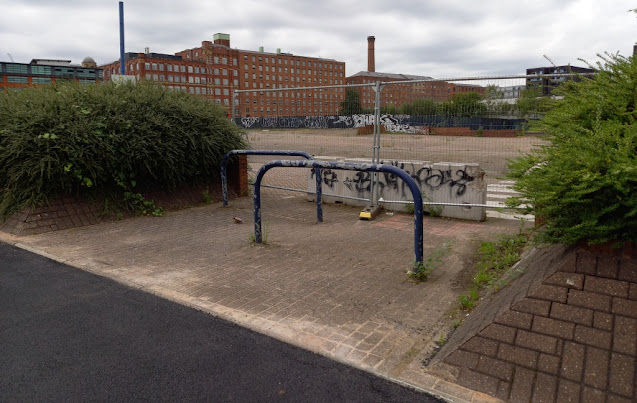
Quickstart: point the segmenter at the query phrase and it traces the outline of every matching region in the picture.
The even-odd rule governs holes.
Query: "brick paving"
[[[29,249],[66,263],[211,313],[263,333],[392,379],[403,381],[457,401],[494,401],[490,396],[452,383],[428,373],[422,362],[442,333],[447,331],[450,310],[455,308],[478,242],[500,233],[518,231],[520,223],[494,219],[481,223],[432,218],[425,218],[425,255],[451,240],[451,251],[428,281],[417,284],[409,280],[405,272],[413,262],[413,216],[383,214],[373,221],[358,221],[359,209],[340,205],[324,205],[324,223],[315,223],[315,205],[298,196],[265,190],[263,194],[263,217],[268,245],[253,245],[250,240],[252,229],[252,198],[233,199],[227,209],[217,203],[174,212],[159,218],[142,217],[49,233],[22,237],[0,233],[0,240]],[[617,292],[637,294],[636,290],[600,284],[612,297]],[[507,365],[500,365],[497,379],[509,379]],[[615,303],[611,309],[624,312],[632,307]],[[582,307],[598,302],[581,295]],[[479,368],[492,364],[480,356]],[[633,322],[621,322],[624,329],[632,329]],[[242,217],[244,224],[236,224],[232,217]],[[605,342],[603,335],[599,335],[598,345]],[[627,346],[616,354],[626,354]],[[584,320],[585,314],[573,313]],[[483,356],[498,357],[495,352]],[[604,317],[597,319],[603,327]]]
[[[619,250],[601,250],[595,247],[573,248],[569,250],[556,246],[537,252],[521,263],[519,269],[524,270],[522,277],[505,291],[494,296],[492,303],[480,307],[439,354],[440,367],[451,366],[452,379],[463,385],[502,399],[513,401],[633,402],[637,397],[637,297],[632,290],[637,287],[636,276],[637,247],[632,243]]]

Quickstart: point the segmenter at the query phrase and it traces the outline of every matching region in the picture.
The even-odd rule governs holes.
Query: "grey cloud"
[[[367,68],[367,35],[376,35],[376,66],[379,71],[437,76],[476,74],[519,74],[527,68],[549,63],[541,56],[546,53],[558,63],[577,63],[577,56],[595,62],[595,53],[620,50],[624,54],[631,52],[637,20],[626,11],[631,5],[611,6],[594,3],[589,10],[576,1],[537,0],[533,2],[515,2],[497,0],[470,2],[459,0],[370,0],[363,3],[352,0],[327,0],[319,2],[281,0],[235,0],[223,3],[188,0],[138,0],[125,2],[126,44],[127,51],[141,51],[148,45],[154,52],[171,53],[201,45],[201,40],[211,40],[214,32],[230,33],[232,47],[257,50],[260,45],[272,53],[278,48],[298,55],[317,56],[345,61],[348,75]],[[33,58],[54,57],[78,61],[89,54],[100,63],[110,63],[118,58],[119,49],[117,1],[60,0],[56,1],[24,0],[4,5],[0,20],[0,60],[9,52],[18,61],[28,61]]]

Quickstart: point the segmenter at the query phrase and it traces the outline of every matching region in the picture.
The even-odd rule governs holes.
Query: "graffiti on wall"
[[[380,118],[380,123],[388,132],[429,134],[429,127],[467,127],[473,130],[480,128],[485,130],[498,129],[519,129],[525,120],[518,119],[508,119],[498,118],[443,116],[444,115],[421,116],[382,114]],[[247,129],[268,129],[285,128],[289,129],[302,128],[318,129],[339,128],[356,128],[374,125],[374,115],[368,114],[356,114],[345,116],[316,116],[294,117],[278,117],[274,116],[264,117],[251,117],[235,118],[233,122]]]
[[[374,115],[362,115],[340,116],[318,116],[296,117],[250,117],[236,118],[234,122],[247,129],[268,128],[286,128],[290,129],[297,128],[323,129],[334,128],[357,128],[372,125],[374,124]],[[395,132],[414,133],[417,129],[409,124],[409,115],[381,115],[380,122],[389,132]]]
[[[449,165],[444,169],[418,163],[413,163],[394,161],[384,162],[399,168],[408,173],[418,185],[421,190],[437,191],[447,189],[452,198],[459,198],[466,194],[468,185],[476,179],[471,173],[467,166],[457,166]],[[323,184],[332,190],[339,182],[350,191],[357,193],[358,197],[364,197],[366,193],[371,192],[372,172],[350,172],[342,173],[340,178],[335,171],[327,169],[322,170]],[[408,198],[411,194],[409,189],[405,182],[391,173],[380,173],[378,183],[381,196],[386,191],[396,192],[403,198]],[[315,172],[313,168],[310,177],[314,178]]]

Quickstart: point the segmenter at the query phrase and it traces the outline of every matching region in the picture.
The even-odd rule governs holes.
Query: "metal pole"
[[[372,155],[372,164],[380,164],[380,124],[380,95],[382,88],[381,82],[377,81],[374,87],[375,95],[374,118],[373,146]],[[378,195],[378,172],[372,172],[371,191],[371,198],[370,206],[373,207],[377,205]]]
[[[370,164],[308,160],[276,160],[263,165],[257,174],[254,184],[254,193],[253,197],[254,203],[253,209],[254,217],[255,243],[262,243],[261,206],[261,201],[260,192],[262,179],[265,173],[270,169],[276,167],[309,168],[324,168],[340,170],[345,170],[369,172],[385,172],[390,173],[402,179],[407,185],[412,193],[414,201],[414,248],[416,265],[423,262],[423,216],[422,197],[418,186],[412,177],[402,169],[390,165],[376,164]]]
[[[125,58],[124,35],[124,6],[123,1],[119,1],[119,17],[120,39],[120,71],[121,75],[125,75]]]
[[[266,155],[289,156],[296,156],[303,157],[309,160],[314,158],[311,155],[303,151],[289,150],[229,150],[222,158],[220,166],[221,176],[223,206],[228,206],[227,175],[226,167],[229,157],[233,155]],[[320,168],[316,168],[315,172],[317,179],[316,186],[317,184],[317,194],[322,193],[321,185],[322,183],[322,172]],[[317,198],[317,209],[321,209],[321,202],[319,198]],[[322,221],[322,210],[321,210],[320,219],[319,221]]]

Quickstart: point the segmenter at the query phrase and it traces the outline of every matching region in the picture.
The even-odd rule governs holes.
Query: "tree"
[[[557,243],[573,244],[584,240],[591,243],[634,241],[637,236],[637,142],[637,59],[618,55],[601,56],[603,63],[597,63],[597,74],[590,78],[584,76],[580,82],[569,81],[562,84],[556,91],[563,99],[556,102],[540,121],[538,127],[549,135],[550,144],[536,151],[516,159],[510,165],[510,176],[517,179],[515,187],[530,206],[530,210],[546,224],[537,233],[538,240]],[[509,204],[516,204],[520,200],[511,200]]]
[[[360,94],[356,91],[351,89],[347,89],[345,100],[341,102],[341,106],[340,115],[348,115],[359,114],[363,113],[363,109],[361,105]]]
[[[519,114],[523,117],[541,117],[554,106],[555,100],[547,96],[542,96],[541,89],[538,87],[531,87],[521,91],[520,96],[516,102],[516,106]]]
[[[418,116],[436,115],[436,104],[433,100],[429,99],[418,99],[413,102],[404,104],[399,107],[398,112],[402,114]]]
[[[483,98],[479,93],[473,91],[466,93],[458,93],[453,95],[450,100],[444,103],[443,109],[446,114],[454,116],[483,116],[488,108],[481,102]]]
[[[386,105],[381,107],[381,113],[384,114],[391,114],[389,115],[397,114],[398,110],[398,109],[394,103],[392,102],[391,102]]]

